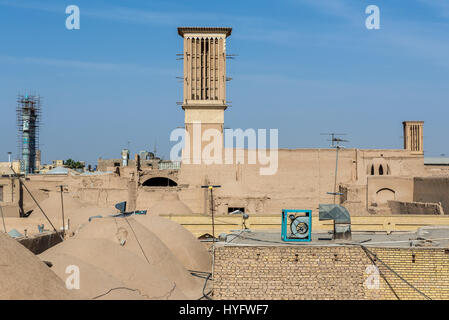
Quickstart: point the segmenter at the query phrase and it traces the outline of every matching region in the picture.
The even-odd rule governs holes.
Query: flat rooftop
[[[265,231],[259,230],[255,231],[247,230],[237,230],[226,235],[226,241],[220,241],[216,242],[217,246],[329,246],[360,245],[376,247],[387,247],[408,248],[412,247],[449,248],[449,226],[438,226],[434,227],[427,227],[419,228],[417,232],[393,232],[389,234],[380,232],[352,232],[352,240],[332,240],[332,233],[312,233],[312,240],[308,242],[285,242],[281,240],[281,235],[280,231]]]

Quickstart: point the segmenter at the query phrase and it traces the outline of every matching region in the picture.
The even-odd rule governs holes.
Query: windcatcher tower
[[[404,121],[403,123],[404,149],[412,152],[418,154],[424,154],[423,145],[423,127],[424,121]]]
[[[39,143],[39,129],[41,114],[41,99],[39,96],[29,95],[18,95],[16,112],[17,114],[18,140],[19,155],[21,172],[25,174],[35,173],[36,155]]]
[[[185,112],[185,129],[190,138],[190,159],[197,149],[203,150],[204,143],[195,144],[193,140],[195,135],[194,134],[198,135],[197,124],[201,122],[201,137],[206,129],[216,129],[220,134],[221,144],[223,139],[224,111],[227,107],[226,98],[226,39],[232,32],[232,28],[210,27],[179,27],[178,34],[184,38],[184,50],[183,54],[184,68],[183,81],[184,85],[182,107]],[[188,144],[187,139],[184,143]]]

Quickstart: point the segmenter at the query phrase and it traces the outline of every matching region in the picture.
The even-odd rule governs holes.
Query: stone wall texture
[[[357,246],[270,246],[262,247],[229,246],[225,247],[217,247],[215,251],[213,299],[336,299],[341,300],[380,299],[449,299],[449,250],[442,248],[364,248]]]

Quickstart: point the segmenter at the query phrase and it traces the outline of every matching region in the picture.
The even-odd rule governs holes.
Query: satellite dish
[[[119,210],[121,212],[119,213],[124,213],[126,210],[126,201],[118,203],[115,206],[115,208]]]

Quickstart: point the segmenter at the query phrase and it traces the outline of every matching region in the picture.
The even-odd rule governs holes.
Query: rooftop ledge
[[[218,33],[225,34],[227,38],[229,36],[230,36],[232,32],[232,28],[226,27],[178,27],[178,33],[181,37],[188,33],[202,33],[206,34],[213,33]]]

